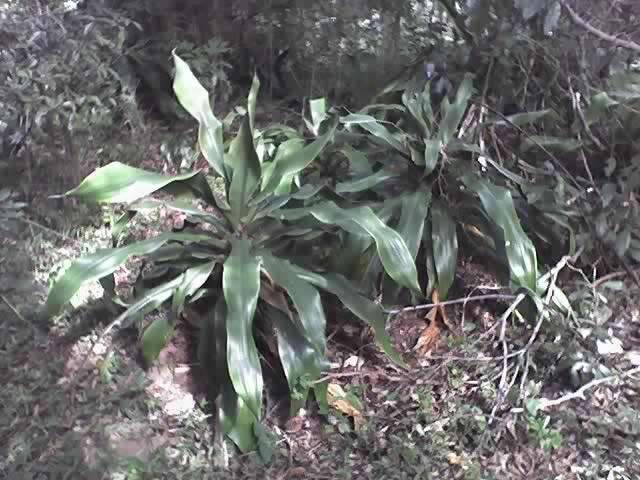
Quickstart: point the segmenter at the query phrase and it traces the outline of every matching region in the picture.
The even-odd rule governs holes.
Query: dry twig
[[[624,40],[600,30],[590,24],[576,13],[568,4],[565,0],[560,0],[560,3],[568,14],[572,21],[577,25],[583,28],[592,34],[603,40],[620,47],[640,53],[640,44],[630,40]]]
[[[584,393],[589,390],[599,385],[617,380],[620,380],[624,378],[635,374],[640,373],[640,366],[637,366],[621,373],[598,379],[593,380],[584,385],[574,392],[562,396],[556,399],[541,398],[540,401],[539,409],[545,409],[549,407],[558,405],[565,402],[575,399],[584,399]]]

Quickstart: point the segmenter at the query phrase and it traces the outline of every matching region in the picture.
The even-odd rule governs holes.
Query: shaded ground
[[[0,479],[186,478],[379,478],[388,479],[449,478],[640,479],[640,374],[623,375],[640,364],[640,296],[635,284],[617,279],[594,286],[585,284],[575,272],[566,286],[578,308],[576,320],[557,318],[541,327],[539,339],[526,349],[533,327],[517,322],[507,323],[502,343],[500,315],[510,303],[503,299],[446,307],[446,319],[426,316],[428,310],[401,314],[390,320],[389,331],[412,368],[400,370],[379,353],[366,329],[336,312],[328,344],[331,369],[328,373],[333,410],[325,419],[308,410],[284,423],[275,418],[277,399],[268,398],[266,423],[275,438],[274,462],[262,466],[252,455],[240,456],[229,446],[229,470],[216,470],[211,466],[220,456],[213,447],[213,433],[202,385],[195,376],[190,347],[194,331],[185,325],[155,365],[145,372],[138,363],[134,332],[122,332],[108,345],[98,345],[84,365],[86,353],[111,317],[99,302],[99,287],[88,288],[73,302],[78,308],[56,319],[47,319],[41,311],[50,278],[74,256],[107,244],[109,235],[99,214],[84,222],[82,207],[67,204],[58,209],[43,197],[34,199],[26,213],[32,224],[21,222],[14,236],[0,239],[0,404]],[[495,292],[494,280],[472,259],[464,259],[451,298]],[[532,402],[519,402],[519,397],[557,399],[574,391],[595,377],[606,379],[589,387],[582,398],[568,399],[544,411],[534,411]],[[504,399],[497,387],[503,378],[512,386]],[[120,272],[117,282],[125,287],[133,270]],[[582,364],[568,361],[571,352],[581,356]],[[511,355],[505,365],[502,357],[505,346]]]

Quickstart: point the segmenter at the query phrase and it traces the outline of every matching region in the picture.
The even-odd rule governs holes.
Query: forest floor
[[[595,284],[573,273],[565,277],[563,286],[582,307],[574,320],[559,318],[542,325],[537,343],[525,348],[533,330],[530,324],[500,321],[509,303],[496,300],[446,307],[446,322],[430,321],[429,310],[399,314],[389,321],[389,333],[411,367],[405,370],[393,365],[376,349],[366,328],[333,311],[328,346],[331,369],[327,374],[333,398],[330,415],[320,416],[312,408],[284,421],[277,416],[279,397],[268,394],[265,421],[274,441],[273,459],[265,465],[254,455],[239,455],[229,443],[226,454],[214,447],[213,425],[192,353],[193,330],[185,324],[154,366],[143,370],[137,352],[135,332],[123,331],[112,339],[113,348],[98,344],[84,362],[100,331],[113,316],[101,305],[99,285],[89,286],[73,299],[73,308],[54,320],[42,312],[50,280],[76,256],[109,244],[109,233],[103,213],[50,198],[45,175],[28,207],[13,235],[0,239],[0,478],[15,479],[261,479],[421,479],[425,478],[640,479],[640,290],[622,277]],[[451,298],[491,292],[496,280],[473,258],[463,258]],[[587,379],[577,384],[557,365],[558,351],[570,344],[580,346],[586,372],[590,367],[602,380]],[[557,399],[557,404],[537,411],[532,401],[519,401],[521,397]],[[134,264],[117,273],[118,286],[124,288],[135,273]],[[496,389],[502,378],[513,385],[506,399]],[[229,462],[226,469],[211,467],[220,460]],[[583,396],[570,395],[584,385]],[[505,348],[514,354],[502,361]]]

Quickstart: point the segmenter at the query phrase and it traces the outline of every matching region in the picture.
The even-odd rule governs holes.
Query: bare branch
[[[502,294],[488,294],[484,295],[480,295],[462,298],[434,303],[424,304],[386,311],[389,315],[394,315],[405,312],[412,312],[430,309],[437,306],[444,306],[464,303],[476,301],[495,300],[512,300],[516,298],[516,295]]]
[[[567,3],[566,0],[560,0],[560,3],[568,14],[572,21],[579,26],[601,39],[620,47],[640,53],[640,44],[630,40],[624,40],[600,30],[590,24],[576,13]]]
[[[618,374],[594,380],[584,385],[574,392],[567,394],[555,399],[541,398],[539,408],[543,410],[549,407],[558,405],[565,402],[575,399],[584,399],[584,393],[589,390],[601,384],[608,383],[616,380],[620,380],[624,378],[635,374],[640,373],[640,367],[635,367],[619,374]]]

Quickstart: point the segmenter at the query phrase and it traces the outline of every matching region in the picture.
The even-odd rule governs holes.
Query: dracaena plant
[[[153,361],[170,338],[180,317],[195,301],[201,307],[198,355],[202,366],[209,375],[214,396],[219,399],[219,420],[223,431],[245,452],[256,447],[262,437],[260,423],[263,389],[263,377],[258,344],[254,335],[271,333],[291,394],[291,409],[293,413],[306,401],[310,390],[322,408],[326,406],[325,383],[318,381],[324,367],[326,319],[320,290],[325,292],[371,326],[380,345],[395,361],[402,363],[384,330],[385,316],[380,306],[367,298],[344,276],[326,269],[312,255],[315,238],[324,242],[342,230],[372,238],[386,273],[399,284],[419,292],[416,268],[410,252],[401,236],[378,218],[370,207],[344,208],[320,195],[323,185],[302,184],[299,173],[314,160],[331,141],[338,123],[336,116],[319,108],[324,102],[315,102],[309,128],[316,138],[308,143],[294,130],[276,126],[258,130],[254,122],[259,83],[256,77],[248,97],[248,106],[237,134],[225,143],[223,127],[212,111],[208,94],[185,63],[174,53],[175,71],[174,90],[180,103],[199,123],[198,144],[212,175],[199,170],[168,177],[115,162],[96,170],[66,195],[94,202],[126,204],[127,213],[114,226],[117,234],[136,213],[161,206],[185,214],[188,222],[183,230],[164,233],[150,239],[98,251],[76,261],[52,284],[47,303],[50,315],[57,314],[85,282],[100,280],[108,292],[113,292],[113,272],[132,256],[144,256],[151,265],[130,304],[119,301],[125,308],[112,325],[125,326],[141,322],[141,349],[147,361]],[[167,303],[172,314],[146,323],[143,315]],[[213,186],[221,184],[222,193]]]
[[[388,90],[401,90],[402,105],[374,104],[340,118],[345,129],[359,137],[357,145],[344,147],[344,153],[358,168],[352,170],[352,176],[336,186],[337,193],[356,199],[378,200],[377,215],[400,233],[414,260],[421,258],[425,263],[428,279],[427,292],[436,291],[440,300],[445,299],[454,280],[457,263],[459,232],[463,231],[476,241],[518,288],[526,288],[535,295],[537,288],[537,267],[536,250],[520,224],[510,190],[491,181],[469,154],[479,149],[464,141],[469,136],[460,125],[465,115],[473,89],[471,78],[465,77],[451,101],[445,97],[437,110],[433,107],[428,85],[417,85],[415,80],[390,86]],[[381,288],[384,303],[401,301],[400,293],[405,292],[384,271],[370,239],[364,236],[351,234],[346,240],[342,253],[335,264],[347,267],[344,273],[357,271],[371,290]],[[518,178],[490,159],[486,159],[505,179]]]

